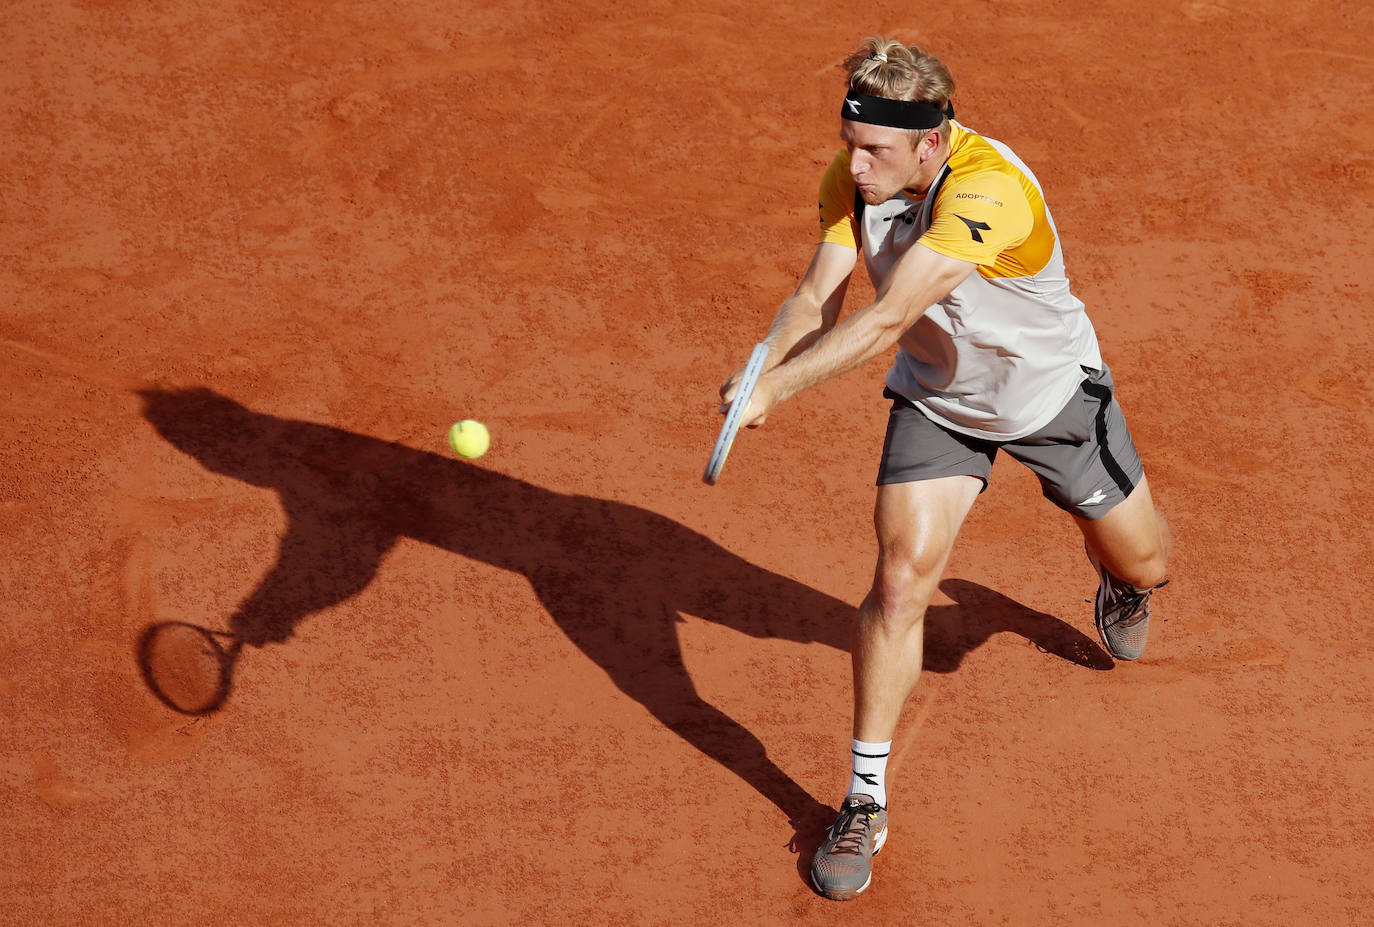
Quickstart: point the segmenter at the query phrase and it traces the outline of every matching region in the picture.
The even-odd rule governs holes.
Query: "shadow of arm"
[[[317,508],[295,513],[288,504],[289,525],[281,539],[278,558],[254,591],[244,600],[230,620],[232,632],[243,643],[257,646],[290,638],[297,624],[309,615],[346,601],[364,589],[373,580],[383,555],[394,545],[396,535],[345,510],[326,511]]]

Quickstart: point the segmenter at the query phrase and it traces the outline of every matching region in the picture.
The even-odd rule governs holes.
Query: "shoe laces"
[[[884,809],[874,801],[865,803],[848,803],[843,806],[836,822],[832,829],[832,834],[836,836],[836,840],[830,855],[862,855],[864,842],[870,822]]]
[[[1111,588],[1118,613],[1116,618],[1110,625],[1124,624],[1129,625],[1146,604],[1153,592],[1168,584],[1168,579],[1146,589],[1137,589],[1130,584],[1111,577]]]

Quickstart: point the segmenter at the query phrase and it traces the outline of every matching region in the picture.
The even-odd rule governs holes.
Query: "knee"
[[[900,554],[886,550],[880,558],[869,599],[870,615],[886,624],[902,627],[919,625],[937,586],[943,564],[941,559],[908,552]]]

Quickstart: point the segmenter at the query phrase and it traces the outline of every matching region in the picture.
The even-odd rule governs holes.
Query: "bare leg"
[[[923,626],[925,611],[945,567],[960,527],[983,485],[974,477],[960,476],[934,480],[879,486],[874,519],[880,547],[873,587],[860,608],[853,634],[852,651],[855,699],[853,735],[858,741],[877,742],[891,741],[903,705],[918,681],[922,664]]]
[[[1165,580],[1170,537],[1167,523],[1154,506],[1147,481],[1143,478],[1127,498],[1100,519],[1090,520],[1075,517],[1087,545],[1113,576],[1139,589],[1147,589]]]

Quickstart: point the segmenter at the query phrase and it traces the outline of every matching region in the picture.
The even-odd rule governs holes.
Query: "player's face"
[[[876,205],[891,198],[904,188],[916,185],[922,162],[918,148],[912,149],[910,133],[906,130],[851,121],[842,119],[841,136],[850,156],[850,170],[860,195],[867,204]]]

